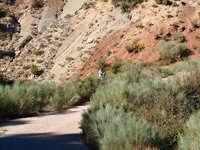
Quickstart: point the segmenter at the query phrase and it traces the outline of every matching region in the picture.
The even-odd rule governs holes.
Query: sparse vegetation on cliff
[[[143,2],[143,0],[127,0],[129,1],[125,0],[112,0],[112,4],[116,7],[120,7],[123,13],[124,12],[128,12],[132,9],[134,8],[139,4]]]

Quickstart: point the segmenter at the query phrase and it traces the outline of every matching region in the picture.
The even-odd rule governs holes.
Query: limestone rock
[[[56,18],[56,11],[51,8],[52,7],[47,6],[44,11],[42,15],[42,17],[39,23],[38,27],[38,31],[41,32],[42,31],[51,25],[51,24]]]

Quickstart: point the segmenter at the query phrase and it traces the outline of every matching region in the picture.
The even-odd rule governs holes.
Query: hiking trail
[[[88,105],[82,105],[84,106],[79,106],[71,108],[61,111],[54,111],[42,113],[40,116],[23,118],[13,120],[6,123],[0,124],[0,144],[1,150],[46,150],[44,149],[53,150],[90,150],[82,142],[80,133],[81,133],[80,125],[81,117],[82,112],[88,108]]]

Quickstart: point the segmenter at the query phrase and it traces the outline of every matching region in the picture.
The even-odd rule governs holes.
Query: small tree
[[[105,58],[101,57],[100,57],[97,62],[96,64],[97,66],[98,71],[100,69],[106,70],[109,65],[106,61]]]
[[[114,57],[114,61],[113,65],[111,65],[110,71],[115,74],[118,74],[116,73],[121,72],[121,68],[122,62],[117,56]]]

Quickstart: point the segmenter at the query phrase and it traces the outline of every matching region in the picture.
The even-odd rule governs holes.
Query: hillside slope
[[[18,21],[21,25],[21,29],[20,33],[15,34],[12,39],[6,47],[5,46],[3,51],[14,52],[16,57],[5,56],[2,58],[0,71],[6,78],[14,80],[27,80],[34,79],[40,81],[49,80],[59,82],[71,78],[74,74],[79,73],[85,75],[96,72],[95,65],[97,60],[101,57],[105,57],[109,63],[113,63],[113,56],[117,55],[120,59],[125,60],[130,59],[134,62],[158,62],[159,58],[156,45],[161,39],[162,35],[168,35],[168,39],[172,39],[173,32],[180,31],[186,38],[185,43],[191,52],[191,57],[199,57],[198,49],[199,43],[197,36],[200,35],[200,29],[192,26],[191,21],[199,20],[200,5],[197,0],[189,1],[183,0],[177,1],[178,7],[167,6],[161,5],[157,5],[154,0],[149,0],[144,2],[129,13],[123,13],[119,7],[115,8],[110,2],[92,1],[86,1],[90,4],[90,8],[85,7],[86,0],[80,0],[58,1],[58,6],[54,5],[53,0],[50,2],[44,2],[44,6],[37,10],[32,9],[30,5],[17,7],[20,8],[24,7],[22,14]],[[125,50],[125,46],[132,44],[136,40],[146,48],[139,53],[130,53]],[[36,76],[31,75],[30,67],[33,63],[39,70]]]

